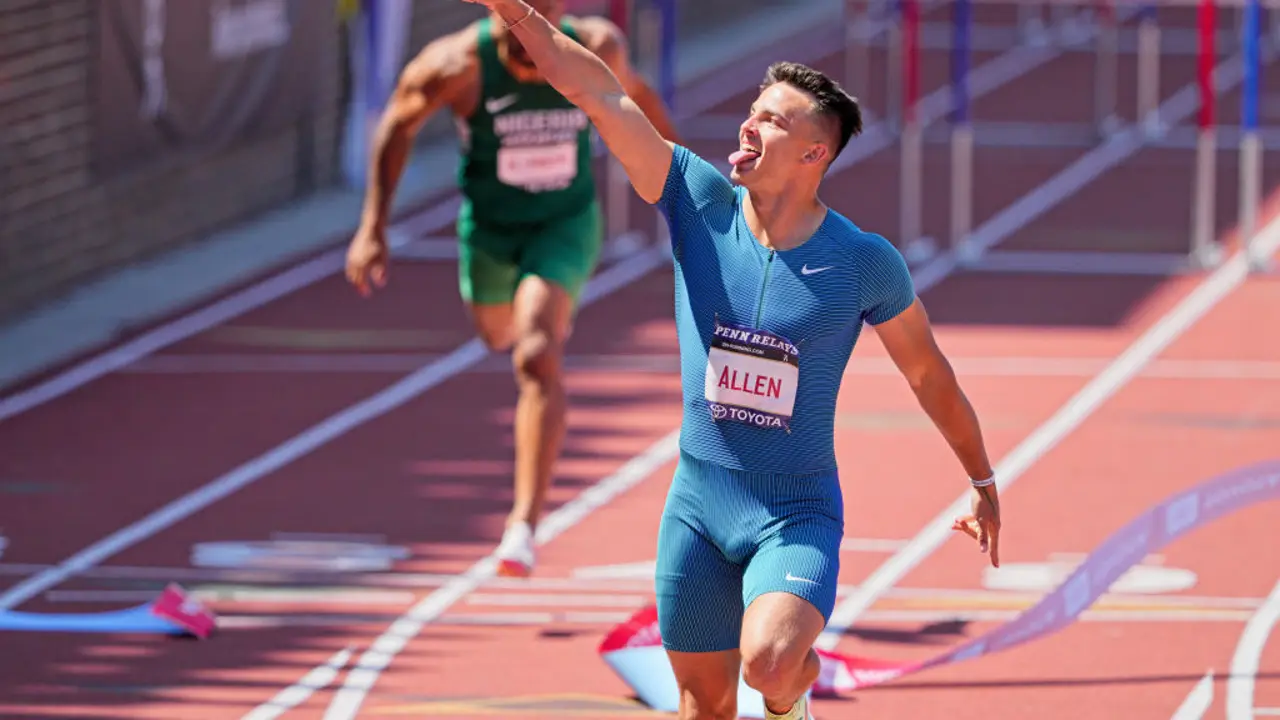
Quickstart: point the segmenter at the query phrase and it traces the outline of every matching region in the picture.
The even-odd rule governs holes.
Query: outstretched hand
[[[978,541],[980,552],[989,553],[992,567],[999,567],[999,533],[1001,524],[998,495],[995,485],[972,489],[971,502],[971,514],[954,520],[952,530],[964,533]]]

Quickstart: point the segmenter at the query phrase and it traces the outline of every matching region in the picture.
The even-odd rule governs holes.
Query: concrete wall
[[[326,39],[321,66],[314,69],[324,78],[321,111],[304,124],[252,142],[241,143],[212,154],[166,158],[104,181],[95,178],[90,168],[92,144],[103,139],[92,137],[93,78],[99,8],[97,0],[4,0],[0,10],[0,120],[0,318],[4,318],[121,264],[200,239],[211,231],[288,202],[334,181],[340,74],[338,31]]]

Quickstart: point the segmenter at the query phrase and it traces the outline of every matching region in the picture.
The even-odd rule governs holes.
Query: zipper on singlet
[[[765,292],[767,287],[771,265],[775,255],[775,251],[770,249],[764,272],[763,279],[758,304],[754,327],[759,328],[761,323],[764,303]]]

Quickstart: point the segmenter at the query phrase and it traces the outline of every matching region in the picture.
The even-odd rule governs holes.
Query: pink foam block
[[[190,597],[183,588],[176,584],[170,584],[152,604],[152,613],[177,625],[197,638],[206,639],[216,627],[217,623],[215,614],[196,599]]]

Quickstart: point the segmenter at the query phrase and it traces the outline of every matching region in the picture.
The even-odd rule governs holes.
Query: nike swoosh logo
[[[810,579],[802,578],[794,576],[788,572],[786,575],[786,580],[794,582],[801,582],[818,585],[818,582]]]
[[[808,269],[807,264],[801,267],[801,273],[806,276],[822,272],[830,269],[835,266],[827,266],[818,268]]]
[[[491,114],[495,114],[502,111],[516,102],[519,97],[515,94],[511,94],[498,98],[489,99],[485,101],[485,108]]]

